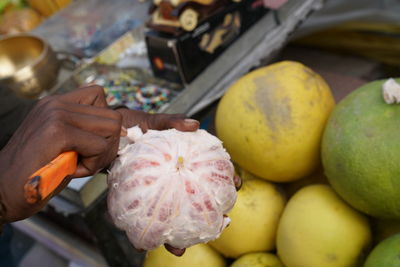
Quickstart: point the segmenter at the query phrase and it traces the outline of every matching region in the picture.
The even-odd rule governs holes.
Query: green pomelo
[[[400,218],[400,104],[385,104],[382,93],[382,86],[385,80],[368,83],[350,94],[342,101],[337,106],[332,113],[325,130],[322,143],[322,160],[326,175],[333,188],[350,204],[357,209],[375,217],[396,219]]]
[[[398,234],[386,239],[380,243],[375,247],[367,258],[366,263],[365,261],[364,267],[396,267],[400,266],[400,234]]]

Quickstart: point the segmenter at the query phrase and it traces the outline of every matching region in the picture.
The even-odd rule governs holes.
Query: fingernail
[[[199,124],[199,121],[192,119],[186,119],[184,120],[185,124]]]
[[[242,183],[243,183],[241,178],[239,177],[241,176],[236,175],[235,174],[233,179],[236,189],[237,190],[238,190],[242,187]]]
[[[121,128],[120,136],[123,137],[127,136],[127,130],[123,125]]]

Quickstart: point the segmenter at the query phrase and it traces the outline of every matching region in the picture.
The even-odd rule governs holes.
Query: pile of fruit
[[[193,267],[234,266],[340,267],[355,266],[378,267],[400,266],[400,168],[397,156],[400,152],[400,103],[400,96],[400,86],[394,81],[394,86],[383,94],[384,81],[377,81],[363,86],[350,94],[336,106],[330,88],[320,76],[305,66],[296,62],[284,61],[258,69],[244,76],[230,87],[219,103],[216,115],[216,128],[218,136],[229,153],[243,182],[234,207],[228,214],[232,221],[219,238],[206,244],[201,244],[188,248],[182,257],[175,257],[161,247],[148,253],[144,263],[144,267],[163,266],[189,266]],[[395,94],[388,97],[387,93]]]

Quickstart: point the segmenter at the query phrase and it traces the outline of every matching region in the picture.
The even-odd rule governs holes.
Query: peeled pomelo
[[[173,129],[160,131],[150,130],[143,134],[138,127],[128,128],[128,137],[134,141],[118,151],[119,156],[114,162],[108,177],[109,192],[108,197],[108,209],[112,219],[116,226],[125,231],[129,239],[136,248],[147,250],[154,249],[164,244],[168,244],[176,248],[186,248],[198,243],[205,243],[218,237],[231,220],[226,215],[234,205],[236,198],[236,189],[234,183],[234,168],[229,155],[222,146],[221,140],[203,130],[198,130],[194,132],[183,132]]]

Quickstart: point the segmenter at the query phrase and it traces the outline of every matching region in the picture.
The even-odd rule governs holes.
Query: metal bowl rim
[[[42,43],[43,47],[41,54],[30,63],[30,64],[23,67],[19,69],[15,72],[12,74],[6,76],[0,77],[0,81],[3,80],[9,79],[13,77],[20,72],[22,72],[26,69],[35,66],[41,62],[48,54],[50,51],[50,46],[42,39],[36,36],[29,34],[12,34],[1,37],[0,38],[0,42],[5,40],[10,39],[21,37],[26,37],[35,39]]]

